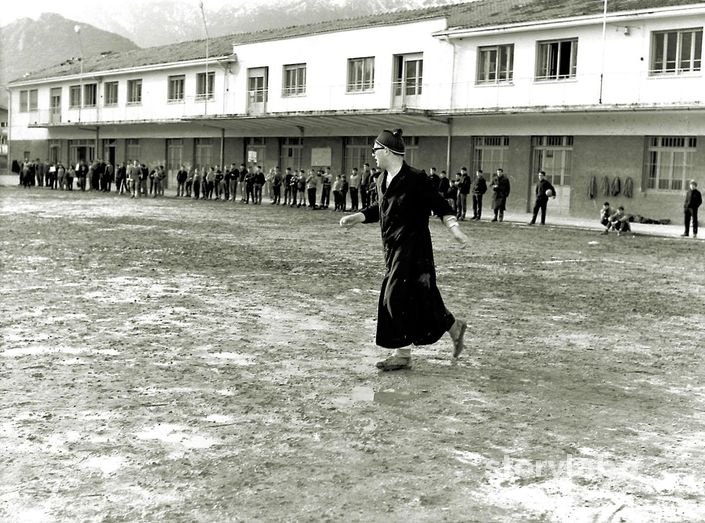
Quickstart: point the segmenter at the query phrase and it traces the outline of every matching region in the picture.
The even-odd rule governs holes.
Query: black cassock
[[[365,217],[365,223],[380,222],[385,255],[386,272],[379,297],[376,344],[386,348],[398,348],[410,345],[427,345],[437,342],[454,322],[454,317],[446,308],[436,284],[436,277],[431,238],[429,228],[429,216],[431,211],[439,217],[455,214],[447,201],[435,190],[425,172],[417,170],[404,163],[402,169],[386,187],[387,172],[378,177],[377,184],[380,201],[362,210]]]

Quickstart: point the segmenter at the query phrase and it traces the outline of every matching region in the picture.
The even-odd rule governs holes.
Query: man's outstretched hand
[[[354,214],[348,215],[341,218],[339,222],[340,226],[346,228],[351,228],[359,223],[363,223],[365,219],[364,214],[360,213],[356,213]]]

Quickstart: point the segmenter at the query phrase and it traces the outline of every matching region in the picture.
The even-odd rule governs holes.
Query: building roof
[[[447,29],[469,29],[520,23],[558,20],[576,17],[602,14],[605,0],[477,0],[475,1],[421,9],[396,11],[367,16],[222,36],[208,39],[209,57],[224,57],[232,54],[233,45],[254,43],[354,29],[393,25],[437,18],[447,18]],[[206,40],[197,40],[121,52],[111,52],[84,57],[83,72],[88,73],[205,59],[206,55]],[[608,0],[608,13],[702,4],[702,0]],[[51,67],[28,74],[14,82],[54,78],[78,74],[81,70],[81,59],[74,58]]]
[[[469,29],[500,25],[507,25],[519,23],[547,21],[602,14],[604,10],[604,0],[480,0],[466,4],[459,4],[450,7],[448,18],[448,28]],[[631,11],[638,11],[679,6],[703,4],[702,0],[607,0],[608,14]]]

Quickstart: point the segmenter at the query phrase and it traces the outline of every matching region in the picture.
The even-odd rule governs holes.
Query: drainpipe
[[[98,124],[95,129],[95,158],[93,159],[99,159],[104,160],[103,157],[102,152],[100,149],[100,127]]]
[[[602,25],[602,47],[601,70],[600,74],[599,97],[599,104],[602,104],[603,90],[603,86],[605,63],[606,41],[606,30],[607,8],[608,0],[604,0],[604,5]]]
[[[452,133],[452,126],[453,120],[449,116],[447,124],[447,140],[446,163],[446,171],[448,174],[449,180],[451,175],[451,155]]]
[[[223,171],[223,173],[225,168],[224,163],[224,146],[225,134],[225,130],[224,126],[221,130],[220,152],[220,167]]]
[[[12,149],[11,145],[12,141],[11,139],[12,127],[12,108],[13,104],[12,95],[12,91],[6,87],[5,89],[8,94],[8,115],[7,138],[7,159],[8,165],[7,170],[9,176],[12,172]]]

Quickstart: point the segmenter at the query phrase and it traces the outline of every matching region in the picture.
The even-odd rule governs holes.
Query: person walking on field
[[[542,170],[538,172],[538,181],[536,185],[535,194],[536,198],[533,210],[533,215],[529,225],[535,225],[539,209],[541,212],[541,225],[545,225],[545,221],[547,209],[548,199],[556,197],[556,191],[552,184],[547,180],[545,171]]]
[[[445,306],[437,285],[432,243],[429,228],[429,216],[432,212],[441,219],[457,242],[464,247],[469,239],[462,231],[451,207],[437,190],[432,190],[430,179],[424,172],[409,166],[404,160],[405,146],[400,128],[393,131],[385,130],[380,133],[373,146],[373,156],[383,172],[376,181],[380,200],[361,211],[341,218],[340,226],[348,228],[360,223],[380,222],[385,254],[386,273],[383,280],[378,305],[376,344],[382,347],[396,350],[393,354],[375,365],[384,372],[411,368],[411,345],[432,345],[448,332],[453,342],[453,357],[457,358],[464,349],[464,336],[467,326],[466,322],[457,319]]]
[[[698,209],[702,203],[702,198],[701,194],[697,188],[697,184],[695,180],[691,180],[689,183],[689,189],[686,193],[686,196],[684,204],[684,213],[685,231],[681,236],[685,237],[689,236],[690,223],[692,218],[692,224],[693,238],[697,238],[698,228]]]
[[[506,202],[510,192],[510,183],[508,178],[504,174],[503,169],[498,168],[495,176],[492,181],[493,196],[492,200],[494,215],[492,222],[502,222],[506,208]]]

